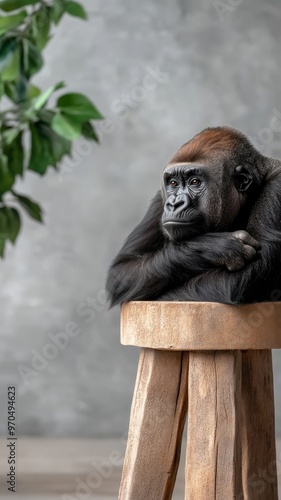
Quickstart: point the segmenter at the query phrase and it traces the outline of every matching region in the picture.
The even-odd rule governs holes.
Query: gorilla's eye
[[[200,178],[192,178],[190,181],[190,185],[195,186],[199,186],[201,185],[201,181]]]
[[[169,181],[169,185],[173,187],[174,187],[178,186],[178,182],[174,179],[172,179]]]

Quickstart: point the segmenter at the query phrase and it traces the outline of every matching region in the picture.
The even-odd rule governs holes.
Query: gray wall
[[[85,5],[91,14],[89,23],[67,18],[58,30],[46,54],[46,67],[37,80],[44,89],[59,80],[66,80],[70,88],[90,95],[109,120],[101,129],[102,146],[77,142],[74,161],[65,163],[59,176],[51,170],[45,180],[28,173],[23,185],[18,187],[33,197],[41,200],[46,212],[45,225],[41,226],[25,219],[23,232],[15,249],[10,248],[1,267],[1,327],[0,346],[1,414],[0,425],[2,433],[6,433],[6,386],[16,383],[18,387],[18,430],[21,435],[72,436],[96,436],[119,435],[126,430],[138,354],[136,349],[119,347],[119,310],[106,311],[102,289],[107,266],[128,233],[141,217],[158,186],[162,166],[182,143],[208,125],[228,124],[241,129],[253,138],[263,152],[281,157],[281,134],[271,130],[271,119],[281,108],[281,5],[279,0],[256,0],[224,1],[225,12],[218,13],[213,2],[205,0],[152,1],[124,0],[120,1],[86,0]],[[281,435],[281,377],[280,354],[275,355],[277,430]],[[60,336],[60,341],[69,343],[53,349],[49,333],[58,334],[66,329],[68,333]],[[47,361],[37,355],[43,352],[49,357]]]

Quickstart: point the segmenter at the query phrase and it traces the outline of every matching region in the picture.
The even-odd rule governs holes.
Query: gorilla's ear
[[[234,174],[234,179],[236,187],[238,191],[243,192],[247,190],[249,188],[253,181],[253,177],[252,176],[245,167],[241,166],[237,166],[235,169]]]

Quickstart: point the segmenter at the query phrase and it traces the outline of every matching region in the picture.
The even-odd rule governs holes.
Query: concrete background
[[[106,269],[125,237],[142,216],[159,183],[162,166],[180,145],[206,126],[226,124],[239,128],[249,135],[266,154],[281,157],[281,133],[271,131],[271,121],[281,107],[281,3],[277,0],[245,0],[219,3],[225,7],[218,11],[216,2],[204,0],[142,0],[124,0],[118,1],[88,0],[84,3],[91,15],[88,23],[66,17],[46,53],[46,67],[36,80],[45,89],[58,80],[66,80],[70,90],[88,94],[109,119],[100,129],[102,146],[77,142],[73,161],[65,163],[59,176],[51,170],[44,180],[30,173],[19,188],[41,202],[46,212],[45,225],[41,226],[25,218],[23,230],[15,249],[9,248],[5,261],[1,263],[0,406],[0,431],[6,435],[6,387],[15,384],[18,388],[18,434],[23,435],[87,437],[119,436],[126,430],[138,354],[136,349],[119,347],[119,310],[106,311],[103,294]],[[275,360],[277,431],[281,436],[281,353],[276,353]],[[55,348],[51,334],[61,341]]]

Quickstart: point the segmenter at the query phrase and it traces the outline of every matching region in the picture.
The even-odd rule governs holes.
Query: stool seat
[[[236,306],[207,302],[164,302],[136,301],[122,304],[121,327],[121,344],[157,349],[176,350],[236,350],[259,349],[281,349],[281,302],[271,302],[259,303]]]
[[[141,301],[123,304],[121,308],[121,343],[141,347],[137,376],[132,404],[127,445],[118,500],[168,500],[172,499],[179,461],[183,431],[188,413],[188,430],[185,475],[185,500],[278,500],[275,438],[273,377],[271,349],[281,349],[281,302],[269,302],[236,306],[206,302],[159,302]]]

